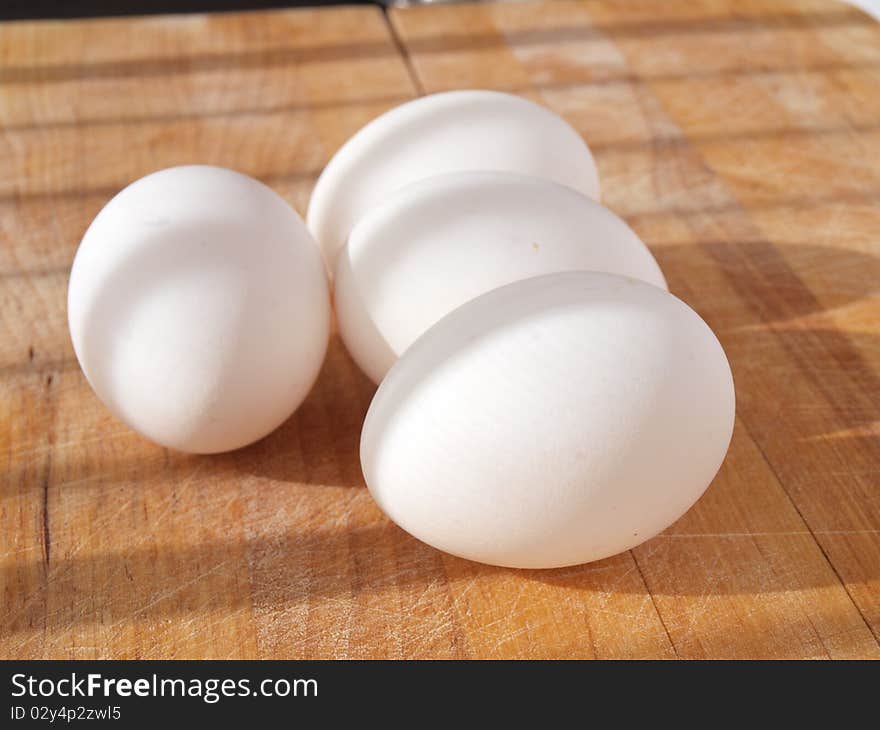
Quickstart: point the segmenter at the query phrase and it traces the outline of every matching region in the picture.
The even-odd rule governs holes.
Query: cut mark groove
[[[51,453],[47,458],[46,468],[43,479],[42,488],[42,539],[44,550],[45,565],[48,568],[51,556],[51,541],[49,511],[49,479],[51,468]]]

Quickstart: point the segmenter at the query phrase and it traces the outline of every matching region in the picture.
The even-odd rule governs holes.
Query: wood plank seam
[[[676,659],[682,659],[675,641],[669,629],[655,597],[651,590],[643,569],[640,564],[635,550],[629,550],[628,552],[634,563],[660,623],[673,650]]]
[[[424,96],[426,92],[415,68],[408,49],[396,29],[390,16],[388,7],[382,5],[382,14],[383,20],[396,49],[406,67],[408,75],[411,81],[417,96]]]
[[[747,420],[742,418],[744,425],[760,453],[764,462],[774,475],[783,488],[790,505],[795,511],[804,525],[807,532],[813,539],[827,565],[834,574],[860,617],[868,631],[870,631],[880,648],[880,639],[867,619],[851,591],[847,583],[840,574],[818,537],[807,521],[798,505],[791,495],[773,464],[767,455],[760,441],[751,433]],[[750,535],[753,540],[757,535]],[[880,530],[873,532],[880,534]]]

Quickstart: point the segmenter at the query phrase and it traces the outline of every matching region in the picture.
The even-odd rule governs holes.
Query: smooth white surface
[[[550,110],[519,97],[498,92],[470,90],[434,94],[403,104],[372,121],[354,135],[331,159],[317,182],[310,201],[307,218],[309,228],[323,249],[328,266],[332,266],[350,231],[360,217],[404,185],[442,173],[470,170],[508,171],[544,178],[569,186],[595,199],[599,198],[599,182],[594,160],[584,141],[568,123]]]
[[[734,419],[734,389],[727,358],[712,331],[688,306],[661,288],[607,273],[569,272],[534,278],[496,289],[460,307],[435,325],[404,354],[382,382],[368,412],[361,440],[361,459],[367,485],[380,507],[402,528],[436,548],[477,561],[511,567],[550,568],[597,560],[631,548],[670,526],[699,498],[717,472],[730,442]]]
[[[377,383],[413,341],[454,308],[494,288],[533,276],[567,270],[595,270],[627,275],[666,289],[665,279],[649,250],[622,220],[598,203],[565,186],[537,178],[506,173],[466,172],[437,176],[406,186],[364,216],[356,225],[339,256],[334,281],[334,297],[341,336],[357,364]]]
[[[229,170],[204,166],[169,168],[142,178],[124,189],[103,208],[87,231],[75,257],[68,290],[68,318],[77,359],[97,395],[116,416],[153,441],[182,451],[206,453],[236,449],[262,437],[282,423],[304,399],[322,364],[329,333],[329,291],[320,252],[301,219],[283,199],[258,181]]]

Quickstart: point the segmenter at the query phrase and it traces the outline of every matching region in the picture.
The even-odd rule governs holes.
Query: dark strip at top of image
[[[383,4],[369,0],[266,0],[6,0],[0,3],[0,20],[85,18],[90,17],[155,14],[233,11],[294,7],[321,6],[344,4]]]

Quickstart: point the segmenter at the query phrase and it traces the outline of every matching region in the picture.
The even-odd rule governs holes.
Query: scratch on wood
[[[47,458],[47,462],[42,485],[42,539],[44,550],[45,565],[48,567],[50,562],[51,550],[51,541],[49,511],[49,482],[51,467],[51,451]]]

